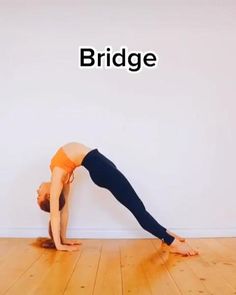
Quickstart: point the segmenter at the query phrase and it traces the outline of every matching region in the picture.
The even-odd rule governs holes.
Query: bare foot
[[[176,239],[169,245],[170,249],[170,252],[173,253],[180,254],[184,256],[192,256],[197,255],[199,254],[197,250],[192,249],[186,242],[181,242],[177,239]]]
[[[177,239],[181,242],[185,242],[185,238],[179,236],[167,230],[166,232]]]

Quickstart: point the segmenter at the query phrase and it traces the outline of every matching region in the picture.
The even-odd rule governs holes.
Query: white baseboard
[[[149,238],[155,238],[155,236],[141,229],[139,230],[134,229],[126,230],[113,229],[79,228],[69,228],[67,236],[70,238],[99,239],[126,239]],[[174,232],[179,235],[189,238],[197,238],[230,237],[236,237],[236,228],[169,228],[170,231]],[[47,228],[0,228],[0,237],[10,237],[23,238],[44,237],[48,236]]]

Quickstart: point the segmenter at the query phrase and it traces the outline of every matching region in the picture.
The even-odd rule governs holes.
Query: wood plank
[[[232,249],[233,249],[234,252],[236,245],[236,238],[220,238],[218,239],[217,240],[217,241],[225,245],[226,246],[227,246]]]
[[[217,238],[217,241],[226,247],[232,249],[230,250],[234,251],[235,254],[233,255],[235,259],[236,255],[235,251],[236,247],[236,238]]]
[[[48,267],[44,267],[45,271],[34,288],[33,295],[57,295],[64,294],[64,292],[70,279],[77,262],[79,259],[83,250],[83,244],[85,243],[82,239],[82,244],[78,251],[70,251],[72,252],[66,251],[48,250],[51,254],[46,262]]]
[[[194,257],[185,257],[175,254],[169,252],[169,248],[167,245],[163,244],[161,249],[158,253],[161,259],[169,273],[175,282],[178,288],[182,294],[189,294],[193,295],[198,294],[210,294],[207,289],[199,278],[195,274],[186,262],[190,260],[194,259]],[[153,245],[159,245],[160,242],[157,240],[153,240]]]
[[[162,245],[161,241],[156,239],[156,246],[153,245],[153,239],[145,239],[140,241],[139,245],[140,251],[142,251],[144,255],[142,262],[142,267],[149,283],[152,294],[179,295],[181,293],[173,279],[169,273],[162,260],[159,254],[162,249]]]
[[[51,260],[50,260],[53,255],[52,253],[49,253],[53,250],[49,250],[51,251],[45,249],[39,259],[35,261],[35,262],[11,287],[5,294],[10,295],[15,295],[19,292],[21,294],[25,294],[27,295],[34,294],[35,290],[41,283],[43,279],[47,274],[51,264]],[[55,256],[55,252],[54,250],[54,254]]]
[[[214,252],[221,257],[223,257],[225,261],[230,262],[232,262],[232,265],[236,265],[236,255],[235,248],[229,244],[227,245],[224,244],[222,240],[222,239],[217,238],[219,239],[207,239],[206,238],[205,243],[214,249]]]
[[[0,276],[0,294],[4,294],[23,274],[42,254],[42,249],[39,249],[29,246],[30,239],[17,239],[9,241],[15,245],[9,249],[6,255],[3,256],[1,261]]]
[[[64,293],[66,295],[73,295],[78,294],[83,295],[92,294],[95,286],[97,273],[101,257],[102,246],[103,244],[103,240],[93,239],[95,240],[86,240],[86,245],[84,242],[84,246],[82,250],[80,258],[77,263],[67,286]]]
[[[100,261],[94,290],[93,295],[122,295],[122,286],[121,267],[120,254],[119,243],[120,239],[115,239],[113,240],[103,240],[103,244]]]
[[[236,290],[236,262],[235,251],[221,244],[219,241],[223,240],[221,239],[205,239],[202,244],[202,248],[204,249],[205,257],[203,258],[209,262],[211,266],[217,269],[220,274],[224,279],[232,288],[235,292]]]
[[[17,243],[23,242],[22,241],[21,239],[13,238],[1,238],[0,241],[0,266],[3,261],[9,259],[6,257],[10,255],[9,252],[12,252],[12,249],[17,247]]]
[[[83,239],[80,250],[76,252],[65,252],[31,246],[34,239],[2,238],[0,242],[0,295],[17,295],[21,294],[30,295],[60,295],[64,294],[69,295],[79,294],[84,295],[116,295],[127,294],[143,295],[158,294],[162,295],[198,294],[229,295],[236,294],[236,254],[235,250],[236,238],[198,239],[189,239],[191,245],[200,250],[200,256],[192,257],[182,257],[178,255],[169,253],[168,247],[157,239],[103,240]]]
[[[199,250],[200,254],[199,257],[193,257],[193,259],[187,260],[188,265],[191,267],[197,277],[201,280],[204,285],[209,291],[211,294],[218,295],[229,295],[234,294],[235,291],[230,284],[226,281],[221,272],[217,269],[216,265],[211,263],[212,256],[213,255],[209,256],[210,251],[208,250],[204,246],[206,239],[191,239],[191,245]]]
[[[152,294],[150,286],[144,271],[142,267],[142,261],[144,258],[140,245],[139,240],[132,239],[130,240],[120,240],[121,258],[122,271],[123,293],[124,294],[147,295]]]
[[[67,252],[57,251],[54,249],[43,249],[43,253],[39,259],[26,271],[8,291],[6,294],[8,295],[27,294],[25,295],[48,294],[63,294],[65,288],[67,284],[80,253],[79,251],[73,252]]]

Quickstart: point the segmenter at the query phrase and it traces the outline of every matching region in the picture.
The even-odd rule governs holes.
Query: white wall
[[[146,206],[147,210],[163,225],[179,233],[189,236],[228,236],[236,234],[235,168],[236,164],[235,74],[236,62],[236,6],[235,1],[75,1],[0,1],[0,130],[1,134],[0,155],[0,193],[2,208],[0,219],[0,236],[34,237],[47,234],[48,215],[38,209],[36,202],[36,190],[39,183],[49,178],[49,163],[51,157],[59,146],[70,141],[78,141],[98,149],[113,161],[127,177]],[[93,184],[84,167],[77,170],[72,192],[69,237],[154,237],[142,229],[128,210],[117,202],[109,192]],[[146,70],[133,75],[124,70],[93,70],[83,71],[77,68],[79,45],[90,45],[99,50],[110,44],[116,51],[124,44],[131,50],[155,50],[159,57],[159,67],[154,70]]]

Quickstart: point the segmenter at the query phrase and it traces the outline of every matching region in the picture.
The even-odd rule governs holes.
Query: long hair
[[[50,200],[45,198],[40,204],[40,208],[44,211],[46,212],[50,212]],[[65,198],[63,192],[61,192],[59,199],[59,210],[60,210],[64,207],[65,203]]]

